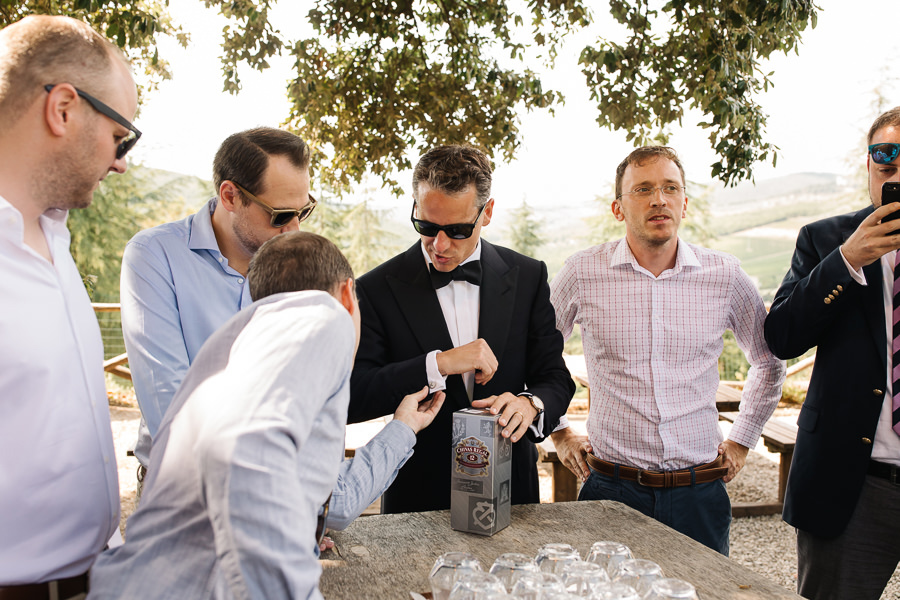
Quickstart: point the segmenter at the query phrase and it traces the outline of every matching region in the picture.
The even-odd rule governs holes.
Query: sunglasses
[[[317,200],[310,194],[308,194],[309,203],[301,209],[277,209],[270,206],[258,198],[235,181],[231,180],[232,182],[245,196],[268,212],[271,218],[270,223],[273,228],[282,228],[289,224],[296,217],[301,222],[305,220],[311,215],[317,204]]]
[[[110,107],[96,98],[77,88],[74,88],[78,95],[89,103],[96,111],[129,130],[132,133],[117,146],[116,157],[117,160],[123,158],[128,152],[135,145],[142,134],[139,130],[126,119]],[[55,86],[60,84],[48,84],[43,87],[48,93],[52,91]]]
[[[416,204],[414,201],[410,219],[416,231],[420,234],[427,237],[436,237],[442,230],[449,238],[457,240],[468,239],[472,234],[477,223],[485,209],[487,202],[482,206],[473,223],[462,223],[446,225],[438,225],[427,221],[414,218]]]
[[[886,164],[890,163],[900,155],[900,144],[896,143],[881,143],[868,146],[868,151],[871,156],[873,161],[878,164]]]

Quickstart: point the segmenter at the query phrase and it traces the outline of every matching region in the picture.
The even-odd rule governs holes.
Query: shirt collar
[[[20,211],[0,195],[0,231],[10,235],[20,245],[24,245],[24,220]],[[41,226],[45,233],[55,238],[61,236],[68,240],[70,235],[66,226],[68,211],[61,209],[49,209],[40,216]]]
[[[205,207],[192,216],[191,220],[188,247],[192,250],[208,250],[216,253],[221,254],[212,224],[212,215],[217,205],[218,197],[213,197],[208,202]]]
[[[678,239],[676,254],[676,261],[674,267],[665,271],[660,274],[659,278],[667,277],[675,275],[679,273],[686,268],[698,268],[702,266],[698,258],[689,245],[679,238]],[[637,271],[648,272],[644,268],[640,266],[633,254],[625,238],[619,239],[619,241],[610,258],[610,267],[615,267],[623,265],[629,265]]]
[[[465,264],[476,260],[480,260],[481,253],[482,247],[482,242],[480,238],[479,239],[475,249],[470,256],[459,264]],[[433,263],[424,247],[424,243],[420,242],[420,247],[426,262],[426,266],[429,266]]]

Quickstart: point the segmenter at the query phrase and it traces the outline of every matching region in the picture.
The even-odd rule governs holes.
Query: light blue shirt
[[[219,250],[212,226],[211,216],[218,200],[213,197],[199,212],[180,221],[164,224],[138,233],[127,245],[123,255],[120,291],[122,327],[136,395],[142,414],[142,421],[135,453],[142,465],[148,465],[151,439],[157,431],[164,414],[192,362],[209,336],[241,309],[252,303],[246,278],[231,267]]]
[[[317,585],[321,571],[315,534],[318,510],[334,489],[334,501],[350,493],[367,503],[389,485],[398,467],[395,444],[412,446],[415,436],[406,424],[391,421],[380,442],[366,446],[371,453],[342,463],[355,333],[348,311],[326,292],[307,291],[270,296],[242,311],[211,337],[190,369],[158,431],[141,505],[128,522],[127,543],[100,556],[91,572],[91,598],[321,598]],[[361,467],[341,485],[337,478],[359,461]],[[333,515],[343,520],[354,515]]]

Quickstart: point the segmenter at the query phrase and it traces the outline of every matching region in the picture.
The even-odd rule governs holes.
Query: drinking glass
[[[695,589],[692,584],[678,579],[670,578],[663,578],[652,582],[649,591],[643,596],[643,600],[699,600]]]
[[[429,576],[434,600],[447,600],[459,574],[467,572],[483,571],[482,566],[476,557],[470,553],[460,552],[450,552],[441,555],[435,562]]]
[[[646,593],[649,589],[652,582],[663,577],[663,573],[659,565],[649,560],[637,559],[629,559],[621,562],[617,565],[615,573],[613,577],[613,581],[627,584],[633,587],[640,594]]]
[[[555,573],[561,575],[563,567],[574,562],[580,561],[580,556],[577,550],[572,546],[568,544],[556,543],[550,543],[542,546],[539,550],[535,559],[540,571],[547,573]]]
[[[610,577],[602,567],[596,564],[587,562],[580,561],[566,565],[563,569],[562,578],[567,592],[575,596],[586,597],[590,595],[598,583],[610,582]]]
[[[489,573],[473,571],[469,572],[460,573],[449,595],[449,600],[487,600],[493,594],[505,593],[506,589],[498,577]]]
[[[490,573],[496,575],[505,586],[507,590],[511,590],[518,579],[523,573],[534,573],[540,571],[534,559],[526,555],[518,553],[506,553],[499,556],[490,568]]]
[[[557,574],[538,572],[536,573],[526,573],[520,576],[514,585],[511,594],[514,598],[521,600],[540,600],[547,594],[552,592],[559,593],[565,592],[565,588],[561,578]]]
[[[611,575],[614,573],[616,565],[623,560],[632,559],[633,555],[630,549],[624,544],[612,541],[600,541],[593,543],[587,557],[585,560],[599,565],[605,569]]]
[[[640,600],[640,597],[635,589],[629,585],[622,583],[611,582],[598,584],[590,597],[593,600]]]

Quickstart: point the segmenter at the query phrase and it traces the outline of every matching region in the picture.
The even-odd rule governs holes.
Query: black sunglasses
[[[268,212],[271,218],[270,223],[273,228],[282,228],[289,224],[296,217],[301,222],[305,220],[311,215],[317,204],[317,200],[310,194],[308,194],[309,203],[301,209],[276,209],[270,206],[258,198],[235,181],[231,180],[234,184],[245,196]]]
[[[416,203],[414,202],[411,214],[411,221],[416,231],[420,234],[427,237],[436,237],[441,230],[450,238],[458,240],[467,239],[471,236],[477,223],[485,209],[487,203],[483,204],[473,223],[462,223],[446,225],[438,225],[431,222],[414,218]]]
[[[117,160],[125,156],[130,149],[135,145],[142,134],[137,128],[117,112],[103,102],[79,89],[74,88],[78,95],[89,103],[96,111],[112,120],[118,124],[128,129],[132,134],[120,143],[117,148],[116,155]],[[43,87],[49,93],[57,84],[48,84]]]
[[[890,163],[900,155],[900,144],[896,143],[881,143],[868,146],[868,151],[872,157],[873,161],[878,164],[886,164]]]

